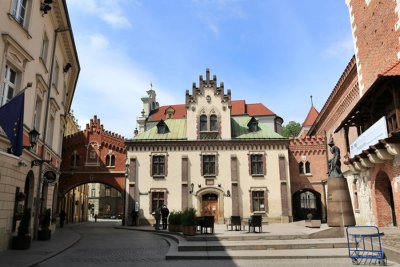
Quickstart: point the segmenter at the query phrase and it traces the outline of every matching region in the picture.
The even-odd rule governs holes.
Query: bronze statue
[[[340,150],[334,143],[332,138],[328,145],[330,146],[330,151],[333,155],[333,156],[328,162],[328,177],[331,178],[344,178],[344,176],[342,172],[341,171]]]

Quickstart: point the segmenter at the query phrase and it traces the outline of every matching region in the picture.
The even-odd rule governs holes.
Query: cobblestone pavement
[[[385,234],[381,237],[383,246],[387,246],[392,248],[398,251],[400,251],[400,229],[397,229],[393,227],[381,227],[379,230]]]
[[[82,236],[80,241],[71,248],[56,256],[42,263],[37,266],[48,267],[54,266],[59,267],[82,266],[86,267],[97,266],[112,266],[118,267],[122,266],[165,267],[201,267],[208,266],[223,267],[227,266],[248,267],[274,266],[287,267],[299,266],[300,267],[324,266],[329,267],[348,267],[353,266],[349,258],[331,259],[294,259],[280,260],[282,259],[243,260],[165,260],[165,255],[168,251],[169,247],[168,241],[161,237],[152,233],[136,231],[128,231],[114,228],[115,222],[100,222],[79,225],[71,228]],[[389,263],[389,266],[400,266],[400,264]]]

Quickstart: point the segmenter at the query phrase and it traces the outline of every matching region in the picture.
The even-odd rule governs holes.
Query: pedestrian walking
[[[156,230],[160,230],[160,225],[161,215],[161,211],[160,207],[157,207],[155,211],[155,214],[154,214],[156,222],[155,224],[155,228]]]
[[[169,210],[166,205],[163,205],[161,210],[162,220],[162,226],[164,230],[167,229],[167,224],[168,220]]]
[[[60,228],[63,228],[65,220],[67,215],[65,211],[63,210],[62,209],[59,215],[60,221]]]
[[[96,213],[94,216],[95,222],[97,222],[98,215]]]
[[[138,215],[135,209],[136,208],[134,208],[131,213],[132,219],[132,224],[133,226],[137,226],[137,215]]]

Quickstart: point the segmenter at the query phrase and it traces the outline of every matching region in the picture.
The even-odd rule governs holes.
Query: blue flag
[[[12,99],[7,103],[0,108],[0,125],[6,134],[12,146],[12,153],[17,156],[19,156],[22,154],[23,144],[23,127],[24,105],[24,98],[25,92],[24,92]]]

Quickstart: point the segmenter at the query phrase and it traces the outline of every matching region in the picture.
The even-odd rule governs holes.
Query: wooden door
[[[218,196],[214,194],[204,194],[202,198],[202,208],[201,215],[204,216],[214,216],[214,221],[218,221]]]

